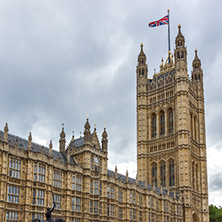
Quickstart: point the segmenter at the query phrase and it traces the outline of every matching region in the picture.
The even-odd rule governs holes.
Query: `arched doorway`
[[[191,221],[195,222],[199,222],[199,220],[197,215],[194,211],[193,213],[193,220]]]

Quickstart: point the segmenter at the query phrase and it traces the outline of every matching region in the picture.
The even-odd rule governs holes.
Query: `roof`
[[[21,149],[27,151],[28,149],[28,140],[22,138],[11,134],[8,134],[8,141],[9,145],[13,147],[18,146],[18,149]],[[67,161],[67,153],[65,152],[62,153],[55,150],[52,150],[52,156],[54,160],[58,160],[61,162],[66,163]],[[49,148],[47,147],[42,146],[36,143],[33,143],[33,141],[31,146],[33,152],[40,153],[42,152],[42,149],[44,149],[44,153],[45,155],[49,155]],[[71,155],[70,160],[71,164],[76,165],[78,165],[77,164],[73,157]],[[0,141],[3,141],[4,136],[4,132],[0,130]]]

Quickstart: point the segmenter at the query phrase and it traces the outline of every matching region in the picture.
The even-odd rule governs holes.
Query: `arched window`
[[[157,165],[158,164],[154,163],[152,165],[152,176],[153,186],[154,184],[157,188]]]
[[[152,124],[151,122],[152,128],[152,132],[151,130],[152,134],[152,137],[155,138],[157,134],[157,125],[156,127],[157,123],[156,125],[157,119],[156,118],[156,114],[153,113],[151,118]]]
[[[190,135],[192,139],[193,136],[193,123],[192,118],[193,120],[192,112],[190,115],[190,131],[191,129]]]
[[[169,186],[175,186],[175,179],[174,164],[174,160],[170,160],[169,163]]]
[[[194,139],[196,140],[197,139],[197,135],[196,122],[196,116],[194,116]]]
[[[161,176],[161,186],[164,187],[166,186],[166,169],[165,162],[161,162],[160,170]]]
[[[160,114],[160,135],[164,135],[165,133],[165,115],[163,111],[161,111]]]
[[[196,164],[196,189],[198,192],[198,164]]]
[[[173,133],[173,112],[172,108],[169,108],[168,113],[168,131],[169,133]]]
[[[195,188],[195,164],[196,163],[192,162],[192,180],[193,184],[192,182],[193,188],[194,190]]]

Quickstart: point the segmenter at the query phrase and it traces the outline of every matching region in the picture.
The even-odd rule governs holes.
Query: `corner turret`
[[[62,130],[60,134],[60,138],[59,142],[60,144],[59,148],[60,152],[64,152],[65,150],[66,138],[65,140],[66,135],[64,131],[64,124],[62,124]]]
[[[90,141],[90,137],[91,133],[90,130],[90,126],[88,118],[87,118],[84,128],[85,128],[84,133],[84,143],[86,143]]]
[[[195,49],[195,57],[192,64],[193,69],[192,72],[192,82],[202,81],[203,79],[203,73],[201,67],[201,62],[199,58],[198,57],[197,53],[197,49]]]
[[[175,49],[174,54],[176,69],[178,71],[187,71],[187,51],[185,45],[185,39],[181,32],[181,26],[179,23],[178,28],[178,34],[175,41]]]

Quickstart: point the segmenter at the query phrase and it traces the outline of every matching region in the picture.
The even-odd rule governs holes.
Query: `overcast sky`
[[[178,24],[182,24],[182,32],[185,36],[188,55],[188,68],[190,76],[195,47],[197,49],[204,73],[208,164],[209,194],[209,202],[221,206],[222,188],[222,127],[222,68],[222,38],[221,23],[222,1],[218,0],[205,1],[197,0],[161,0],[79,0],[54,0],[34,1],[26,0],[20,1],[0,0],[0,99],[1,103],[0,116],[0,125],[3,130],[7,118],[9,126],[9,132],[27,139],[30,129],[33,136],[33,141],[47,146],[52,138],[54,147],[58,149],[59,134],[63,123],[65,124],[66,139],[68,143],[74,130],[75,139],[83,132],[87,113],[93,130],[95,122],[100,140],[105,122],[109,138],[109,169],[114,170],[116,163],[119,172],[125,174],[128,167],[130,177],[135,177],[136,171],[136,73],[137,57],[140,51],[140,43],[144,43],[144,50],[148,58],[149,78],[153,75],[154,69],[159,70],[161,58],[166,58],[168,49],[167,40],[167,26],[148,28],[148,23],[161,18],[167,14],[167,9],[170,9],[171,45],[173,50]]]

